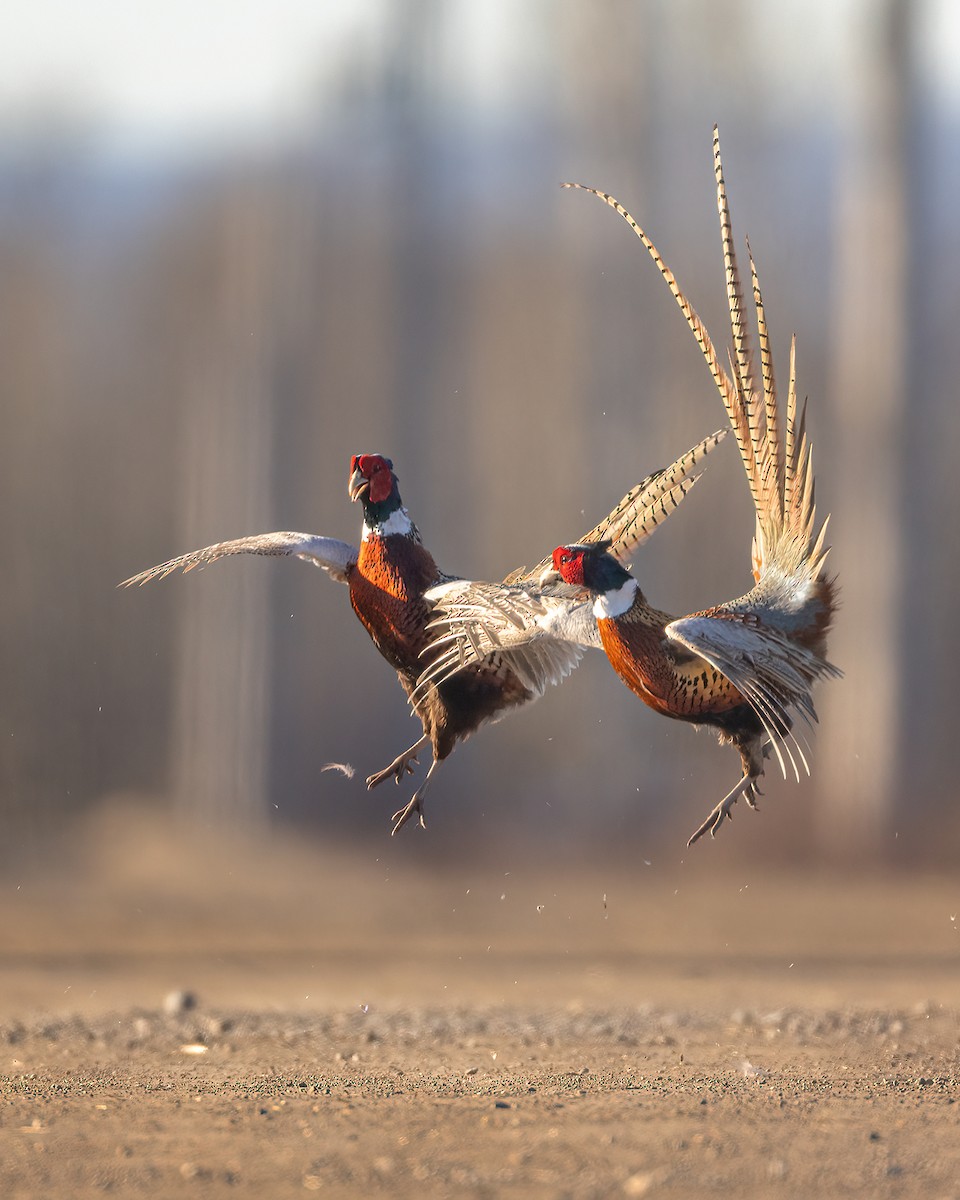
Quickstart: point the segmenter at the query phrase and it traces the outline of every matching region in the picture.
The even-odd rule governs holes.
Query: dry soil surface
[[[0,1196],[286,1197],[316,1192],[333,1196],[647,1197],[960,1197],[960,883],[944,877],[843,878],[750,871],[711,876],[699,861],[624,870],[413,867],[397,842],[357,858],[266,837],[256,846],[175,836],[148,821],[115,812],[104,816],[47,873],[5,876],[0,934]]]

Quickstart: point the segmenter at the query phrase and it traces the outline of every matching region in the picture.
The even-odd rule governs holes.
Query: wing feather
[[[357,562],[359,551],[356,546],[332,538],[302,533],[281,531],[220,542],[166,561],[123,581],[120,587],[140,586],[155,579],[161,579],[181,568],[185,573],[196,568],[201,568],[223,557],[241,554],[252,554],[272,556],[295,556],[324,569],[337,581],[346,583],[348,569]]]
[[[413,696],[414,701],[428,686],[437,685],[464,668],[493,656],[514,670],[526,687],[541,696],[547,685],[560,683],[578,664],[586,647],[602,648],[591,602],[580,590],[561,585],[547,591],[529,584],[500,584],[465,580],[443,584],[425,593],[428,601],[436,605],[436,615],[428,627],[432,636],[424,655],[427,661]]]
[[[751,704],[772,743],[785,777],[788,770],[780,747],[784,749],[797,776],[800,772],[787,743],[793,741],[805,769],[809,772],[806,758],[794,734],[790,710],[796,708],[808,725],[817,721],[811,688],[818,679],[840,676],[839,669],[779,630],[750,619],[749,615],[722,608],[669,622],[665,630],[668,637],[703,658],[728,678]]]

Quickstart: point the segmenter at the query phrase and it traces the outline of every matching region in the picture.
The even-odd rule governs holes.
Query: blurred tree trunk
[[[0,858],[12,848],[14,856],[21,855],[32,836],[38,845],[56,823],[62,793],[71,783],[60,774],[60,762],[82,762],[86,740],[79,721],[51,721],[50,716],[63,692],[61,672],[38,670],[46,655],[73,668],[71,637],[75,628],[59,597],[62,581],[85,562],[79,538],[62,553],[50,555],[45,522],[50,511],[62,520],[63,479],[70,479],[74,445],[57,436],[67,422],[77,335],[69,319],[71,295],[63,241],[41,185],[26,186],[19,220],[9,224],[0,243],[0,390],[4,398],[4,431],[0,447],[0,538],[6,570],[2,592],[3,636],[0,640],[0,672],[4,687],[0,711],[0,807],[6,832]],[[51,727],[56,729],[57,754],[49,754]],[[46,176],[42,161],[38,172],[40,185]]]
[[[442,382],[443,369],[458,338],[458,306],[444,290],[449,274],[442,215],[444,191],[448,185],[449,155],[442,152],[445,124],[435,116],[443,104],[442,45],[448,14],[442,0],[412,0],[392,7],[385,29],[388,67],[382,99],[388,136],[386,160],[388,205],[384,217],[391,232],[388,286],[393,328],[389,330],[393,393],[389,425],[389,450],[397,464],[404,499],[413,506],[415,517],[442,503],[429,469],[434,449],[425,434],[447,405]],[[416,486],[403,492],[405,478]]]
[[[863,10],[861,31],[851,39],[863,57],[851,67],[838,199],[833,387],[837,400],[835,460],[843,469],[834,540],[842,604],[829,655],[846,673],[845,681],[824,690],[821,702],[823,725],[818,752],[827,785],[818,815],[818,837],[824,849],[842,856],[876,857],[891,827],[902,763],[900,731],[906,699],[903,688],[905,592],[905,540],[909,531],[902,502],[910,465],[903,461],[900,437],[907,401],[910,328],[906,147],[912,60],[911,24],[917,13],[905,0],[890,0]]]
[[[269,284],[270,243],[267,205],[256,188],[232,187],[218,214],[207,296],[202,286],[193,303],[211,307],[197,324],[206,336],[196,339],[187,382],[183,442],[182,543],[185,549],[257,531],[270,509],[272,444],[270,363],[272,340],[272,309]],[[173,791],[179,808],[206,821],[264,820],[269,728],[269,564],[248,560],[217,565],[217,575],[188,581],[179,598],[179,656],[173,737]]]

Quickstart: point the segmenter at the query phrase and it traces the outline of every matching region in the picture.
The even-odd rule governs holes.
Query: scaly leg
[[[412,774],[420,751],[431,740],[425,734],[419,741],[399,756],[386,768],[368,777],[365,784],[369,790],[374,788],[388,778],[393,777],[398,785],[406,773]]]
[[[390,834],[394,835],[416,812],[421,828],[425,828],[425,821],[423,811],[422,801],[439,763],[438,759],[434,759],[423,782],[417,790],[407,805],[393,814],[392,819],[394,823]]]
[[[725,819],[732,819],[732,808],[741,794],[751,808],[757,809],[756,798],[761,794],[757,785],[757,776],[745,774],[710,814],[690,838],[687,845],[691,846],[708,831],[713,838]]]

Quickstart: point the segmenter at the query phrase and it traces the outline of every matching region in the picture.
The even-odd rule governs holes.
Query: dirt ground
[[[347,855],[267,834],[255,844],[176,833],[141,815],[118,809],[105,812],[44,871],[8,872],[0,881],[0,1196],[286,1197],[317,1192],[332,1196],[649,1197],[960,1197],[960,880],[941,877],[790,874],[759,868],[719,874],[691,854],[629,870],[524,864],[520,854],[468,869],[426,867],[399,839],[380,839],[367,855]]]

